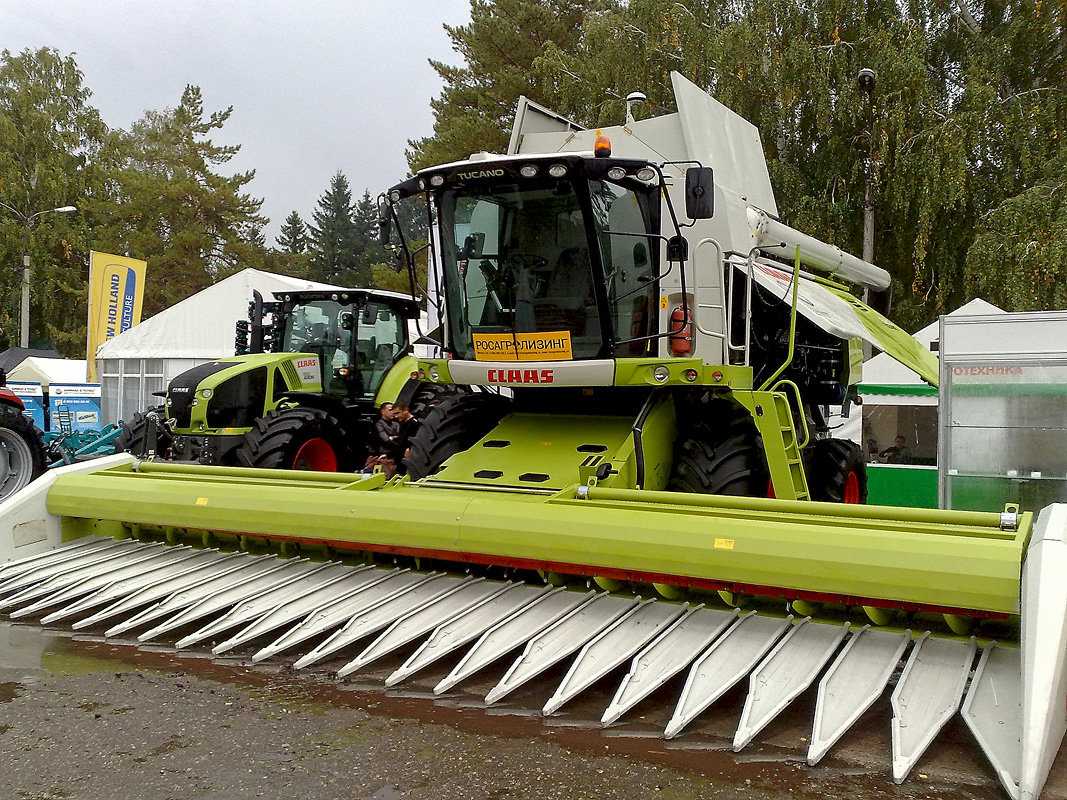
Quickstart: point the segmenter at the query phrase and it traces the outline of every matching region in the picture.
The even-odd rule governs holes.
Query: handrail
[[[787,379],[781,379],[769,390],[773,393],[779,392],[779,387],[791,387],[796,397],[796,401],[798,405],[798,413],[803,431],[804,436],[803,440],[799,445],[799,450],[807,447],[810,441],[810,433],[804,411],[803,402],[800,390],[797,384],[791,380]],[[780,393],[785,397],[785,392]]]
[[[693,293],[694,297],[692,321],[699,333],[717,338],[728,342],[728,332],[730,328],[730,319],[726,307],[725,287],[720,279],[720,292],[722,304],[717,306],[712,304],[701,304],[700,299],[700,287],[697,279],[696,260],[697,253],[701,247],[707,244],[713,245],[717,253],[716,263],[720,265],[724,262],[724,255],[722,247],[715,239],[708,237],[699,241],[693,251]],[[714,309],[718,308],[723,311],[724,332],[719,332],[706,329],[701,323],[699,311],[700,308]]]

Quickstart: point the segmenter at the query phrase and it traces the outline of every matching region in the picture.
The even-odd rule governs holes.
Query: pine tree
[[[287,217],[284,224],[280,228],[280,234],[275,240],[282,251],[291,254],[304,254],[309,248],[310,240],[308,227],[295,209]]]
[[[347,178],[339,170],[332,178],[329,186],[318,201],[318,208],[313,214],[314,225],[310,226],[311,250],[311,277],[316,280],[347,286],[367,286],[370,280],[369,270],[363,269],[358,260],[358,243],[351,192]]]
[[[96,232],[99,250],[125,252],[148,261],[144,307],[146,316],[165,308],[245,266],[262,262],[264,251],[260,229],[268,220],[258,214],[262,201],[240,191],[254,177],[254,170],[225,177],[214,170],[230,161],[240,147],[216,145],[207,136],[224,125],[232,112],[232,107],[206,114],[200,89],[187,85],[178,107],[161,112],[150,111],[127,132],[121,132],[113,143],[119,168],[112,174],[114,194],[99,207],[104,223]]]

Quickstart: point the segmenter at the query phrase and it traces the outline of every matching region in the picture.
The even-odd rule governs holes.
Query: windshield
[[[605,350],[597,287],[601,263],[605,266],[608,309],[605,318],[614,341],[631,339],[653,323],[656,247],[651,247],[647,235],[659,227],[649,189],[640,184],[640,194],[609,181],[578,183],[529,179],[519,182],[444,190],[439,199],[451,342],[459,358],[486,360],[545,360],[598,357]],[[575,185],[590,191],[590,197],[579,197]],[[587,222],[598,232],[590,243]],[[592,209],[588,221],[582,207]]]
[[[403,315],[388,307],[370,302],[361,311],[348,304],[343,304],[330,300],[308,301],[295,307],[286,319],[283,347],[284,352],[309,352],[319,356],[323,388],[326,393],[338,397],[352,395],[373,395],[405,346],[406,334]],[[353,366],[359,379],[353,383],[337,373],[339,369]]]

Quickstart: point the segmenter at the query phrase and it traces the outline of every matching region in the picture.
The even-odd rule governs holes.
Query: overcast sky
[[[433,132],[429,100],[440,92],[441,82],[426,59],[460,63],[442,24],[463,24],[469,20],[469,0],[305,0],[292,4],[263,0],[181,0],[177,2],[131,0],[0,0],[0,47],[13,51],[49,46],[74,55],[93,94],[91,100],[110,127],[126,128],[147,110],[176,106],[187,83],[201,86],[207,112],[233,105],[234,112],[215,142],[243,146],[231,163],[232,171],[257,170],[246,190],[264,200],[263,213],[272,220],[265,230],[270,245],[288,213],[295,208],[307,220],[334,172],[343,170],[357,196],[367,187],[374,194],[406,177],[405,142]]]

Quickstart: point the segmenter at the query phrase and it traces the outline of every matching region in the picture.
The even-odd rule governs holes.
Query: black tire
[[[443,384],[421,383],[409,402],[409,411],[416,420],[424,420],[433,408],[449,397],[464,395],[472,393],[467,387],[450,384]]]
[[[155,406],[143,412],[137,412],[129,422],[123,421],[121,425],[121,431],[114,441],[115,452],[128,452],[134,455],[144,457],[147,453],[149,427],[152,423],[147,418],[148,414],[154,412],[160,415],[161,419],[166,419],[164,406]],[[156,441],[156,455],[160,458],[165,459],[169,457],[169,452],[173,441],[171,435],[163,431],[159,431]]]
[[[235,453],[239,466],[275,469],[302,469],[328,471],[353,472],[363,467],[364,447],[358,447],[336,417],[321,409],[306,407],[272,409],[263,417],[256,419],[252,430],[245,434],[244,440]]]
[[[758,431],[746,410],[731,403],[717,402],[710,406],[712,421],[695,423],[688,433],[681,436],[676,447],[672,476],[668,488],[673,491],[701,494],[766,497],[768,493],[769,475]]]
[[[868,495],[866,464],[861,447],[853,442],[839,439],[821,439],[813,442],[806,463],[809,492],[812,500],[834,502],[866,503]]]
[[[473,393],[447,397],[431,409],[409,442],[409,454],[404,460],[405,471],[414,480],[435,473],[448,458],[471,447],[493,429],[510,409],[510,400],[494,393]]]
[[[40,433],[33,424],[17,407],[3,403],[0,407],[0,501],[6,499],[45,472],[47,466],[44,444]]]

